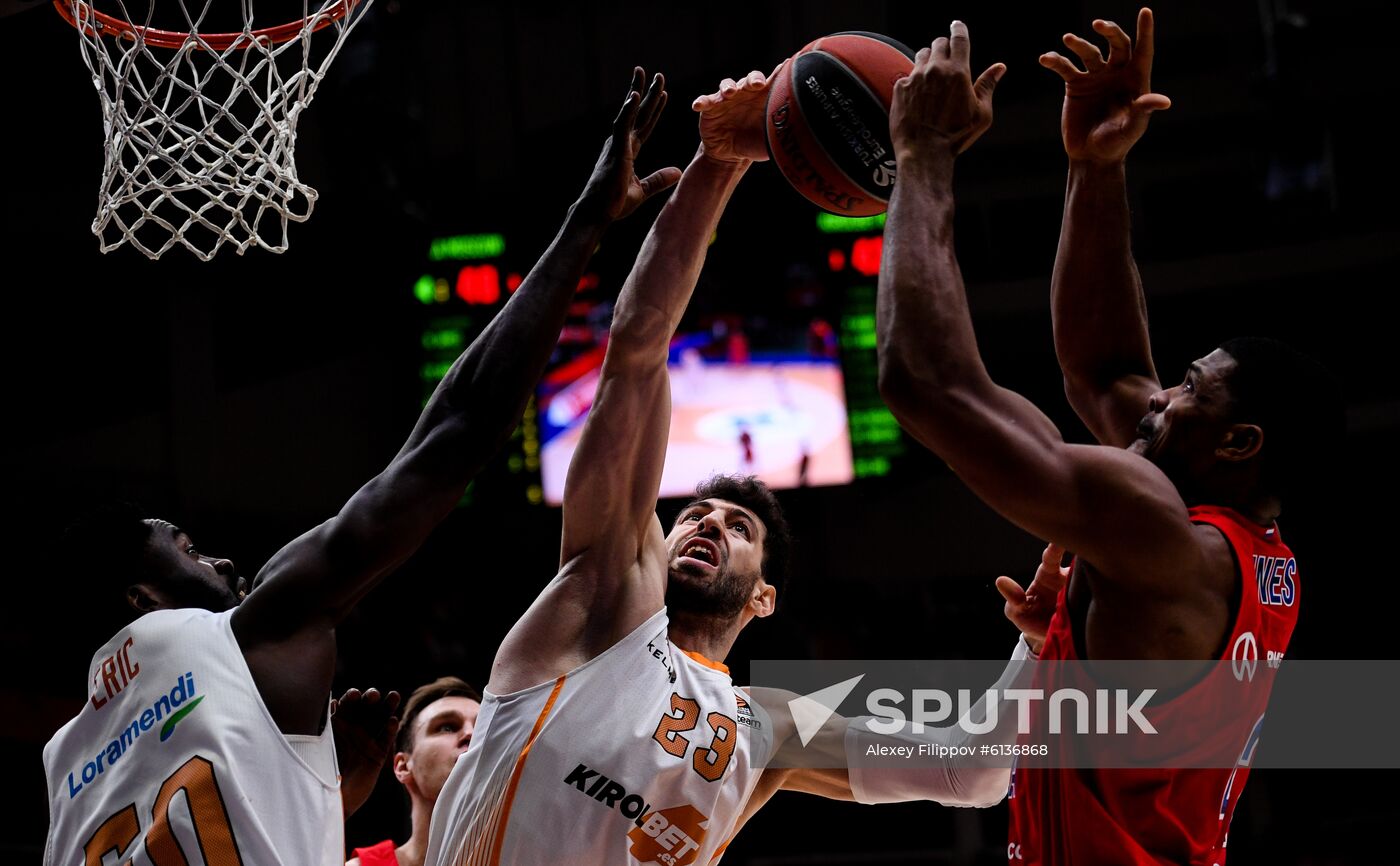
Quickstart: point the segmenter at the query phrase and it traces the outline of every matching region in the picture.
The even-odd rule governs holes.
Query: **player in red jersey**
[[[940,455],[979,496],[1020,527],[1076,553],[1076,565],[1050,624],[1041,659],[1206,660],[1284,652],[1298,612],[1297,566],[1274,525],[1315,433],[1328,421],[1333,392],[1319,368],[1278,342],[1252,339],[1230,341],[1191,365],[1180,385],[1163,389],[1151,361],[1142,293],[1131,254],[1122,161],[1152,112],[1170,104],[1147,86],[1152,53],[1150,12],[1143,10],[1136,55],[1121,29],[1102,21],[1094,26],[1113,46],[1107,60],[1083,39],[1065,38],[1089,69],[1082,73],[1058,55],[1041,60],[1068,80],[1063,129],[1071,160],[1069,193],[1053,290],[1055,338],[1071,402],[1102,445],[1070,445],[1036,406],[992,382],[980,358],[952,243],[954,160],[990,126],[992,92],[1006,67],[996,63],[973,82],[967,28],[960,22],[917,56],[913,73],[896,86],[890,124],[899,172],[888,215],[877,321],[881,392],[906,430]],[[1213,770],[1022,769],[1012,779],[1011,863],[1098,864],[1223,863],[1226,831],[1248,767]],[[1177,715],[1207,666],[1176,666],[1153,684],[1172,697],[1148,709],[1148,719]],[[1242,764],[1247,763],[1266,695],[1233,706]]]

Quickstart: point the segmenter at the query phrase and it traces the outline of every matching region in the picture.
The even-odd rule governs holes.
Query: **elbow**
[[[937,363],[911,359],[902,353],[887,352],[880,355],[877,383],[880,395],[897,419],[903,424],[919,422],[925,424],[962,417],[970,407],[976,404],[986,381],[974,368],[952,361]]]
[[[390,497],[395,484],[415,483],[427,492],[456,485],[464,486],[486,460],[508,441],[516,428],[528,397],[522,393],[509,395],[492,394],[490,399],[482,399],[480,404],[488,408],[452,407],[453,411],[442,413],[396,458],[384,475],[371,482],[378,497]],[[483,386],[477,393],[487,392]]]
[[[1082,416],[1083,412],[1094,404],[1098,394],[1102,393],[1102,389],[1098,384],[1096,378],[1071,371],[1065,367],[1063,381],[1065,397],[1072,409]]]
[[[670,316],[656,306],[641,306],[619,309],[609,332],[608,353],[618,361],[629,362],[654,362],[658,355],[664,365],[674,330]]]
[[[915,413],[918,407],[935,398],[938,392],[936,377],[926,375],[902,352],[892,350],[879,353],[877,386],[882,399],[896,416],[902,419]]]
[[[1123,386],[1138,383],[1145,385],[1156,382],[1155,372],[1150,364],[1137,363],[1130,359],[1103,361],[1094,365],[1061,363],[1066,397],[1073,406],[1093,404],[1104,395],[1111,394]]]
[[[946,803],[946,805],[974,808],[987,808],[999,804],[1005,797],[1008,792],[1010,783],[1010,768],[985,767],[966,771],[958,781],[955,800]]]
[[[891,352],[880,352],[878,359],[877,385],[880,396],[892,410],[906,403],[910,390],[910,377],[908,367]]]

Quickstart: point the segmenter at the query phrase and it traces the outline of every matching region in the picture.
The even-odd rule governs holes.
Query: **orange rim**
[[[98,11],[82,0],[54,0],[54,7],[72,26],[86,30],[90,35],[107,36],[137,40],[156,47],[178,49],[194,38],[198,47],[222,51],[231,48],[247,48],[256,43],[280,44],[295,38],[303,32],[307,18],[280,25],[246,32],[234,32],[207,34],[163,30],[143,27]],[[345,17],[364,0],[337,0],[319,19],[311,31],[317,31]],[[83,9],[86,14],[81,24],[75,15],[74,8]]]

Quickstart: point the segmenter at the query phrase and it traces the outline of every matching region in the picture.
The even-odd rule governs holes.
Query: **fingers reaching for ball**
[[[971,76],[971,46],[969,29],[963,21],[952,21],[948,36],[935,39],[930,47],[919,52],[912,72],[895,86],[890,125],[892,142],[900,158],[922,158],[929,156],[955,155],[964,151],[984,133],[992,122],[992,94],[1007,68],[1003,63],[992,64],[974,81]]]
[[[700,133],[704,156],[720,162],[745,163],[766,160],[768,156],[764,127],[764,112],[770,80],[758,69],[738,79],[724,78],[715,92],[697,97],[691,107],[700,114]]]
[[[636,175],[635,162],[643,146],[655,129],[667,101],[664,76],[658,73],[652,77],[648,86],[645,70],[641,67],[634,67],[627,94],[580,201],[588,210],[609,220],[621,218],[631,213],[645,200],[676,183],[682,174],[678,168],[666,167],[641,178]]]

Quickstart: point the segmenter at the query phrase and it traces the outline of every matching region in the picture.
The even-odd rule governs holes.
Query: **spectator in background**
[[[411,809],[411,836],[397,847],[391,838],[369,847],[355,848],[347,866],[423,866],[432,811],[441,790],[457,759],[469,746],[480,706],[480,693],[463,679],[448,676],[419,687],[410,696],[405,705],[393,762],[395,777],[408,793]]]

